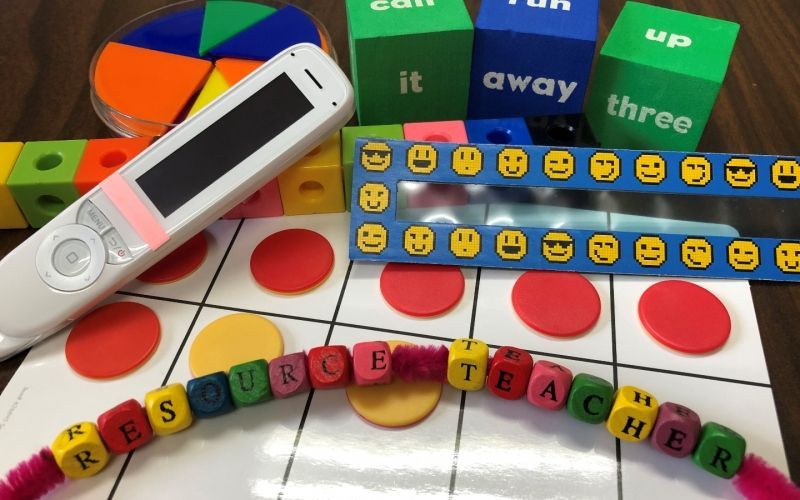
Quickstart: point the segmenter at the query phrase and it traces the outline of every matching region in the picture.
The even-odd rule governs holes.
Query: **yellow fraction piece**
[[[346,388],[346,394],[349,402],[355,411],[363,418],[369,422],[379,426],[394,428],[408,426],[419,422],[424,419],[434,410],[438,403],[442,392],[442,383],[434,381],[415,382],[409,383],[395,377],[389,385],[379,385],[359,386],[352,384]],[[402,341],[387,341],[391,350],[400,345],[412,345]]]
[[[0,229],[23,228],[28,226],[26,219],[17,205],[7,185],[7,181],[11,173],[23,146],[23,142],[0,142]]]
[[[191,347],[189,355],[189,365],[193,376],[198,377],[220,371],[227,372],[233,366],[258,359],[264,359],[269,362],[275,358],[283,355],[284,345],[281,333],[271,321],[258,315],[243,313],[238,313],[222,317],[207,325],[196,337]]]
[[[93,476],[102,470],[109,461],[110,456],[100,436],[98,429],[93,422],[81,422],[67,428],[58,434],[51,446],[54,459],[66,476],[75,479]]]
[[[227,82],[218,69],[214,68],[187,115],[190,117],[197,113],[203,108],[230,88]]]

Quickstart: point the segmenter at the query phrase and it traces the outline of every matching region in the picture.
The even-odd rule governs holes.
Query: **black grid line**
[[[315,392],[312,387],[309,393],[300,421],[288,462],[283,476],[280,490],[277,496],[278,499],[282,499],[288,482],[304,428],[305,424]],[[324,346],[329,345],[346,289],[354,262],[350,260],[345,276],[329,327]]]
[[[462,391],[460,402],[458,421],[457,425],[454,449],[449,489],[449,498],[453,497],[455,491],[460,445],[467,391]],[[470,323],[468,335],[470,339],[474,338],[474,330],[477,313],[480,280],[482,268],[477,268]]]
[[[172,361],[161,383],[162,388],[167,383],[187,342],[190,335],[196,324],[197,320],[203,309],[203,306],[216,282],[238,235],[244,223],[244,219],[241,219],[226,249],[218,266],[200,303]],[[109,500],[113,498],[129,465],[136,450],[133,450],[127,454],[126,458],[117,476],[108,496]]]
[[[615,285],[614,282],[614,275],[609,275],[610,291],[610,308],[611,337],[612,357],[613,383],[615,393],[619,385],[618,375],[618,363],[616,343]],[[622,457],[621,442],[619,438],[615,438],[616,477],[617,485],[618,500],[623,500],[622,462]]]

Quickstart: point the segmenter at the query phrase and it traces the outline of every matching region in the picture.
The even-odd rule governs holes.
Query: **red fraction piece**
[[[179,280],[189,275],[201,266],[206,257],[208,250],[208,243],[204,232],[201,232],[189,240],[146,271],[138,276],[138,280],[146,283],[157,284],[171,283]]]
[[[110,409],[99,416],[97,422],[98,428],[103,441],[110,451],[116,454],[122,454],[127,453],[149,442],[154,435],[145,410],[139,402],[134,399],[130,399]]]
[[[71,331],[66,342],[65,352],[68,363],[77,373],[90,378],[102,379],[115,377],[127,373],[144,363],[154,351],[158,344],[160,336],[160,325],[157,315],[149,308],[136,302],[117,302],[100,307],[80,320]]]
[[[383,341],[373,341],[371,342],[362,342],[354,344],[352,351],[354,382],[358,385],[370,385],[387,384],[391,382],[392,378],[392,352],[388,344]]]
[[[443,314],[458,304],[464,293],[465,281],[460,268],[452,266],[443,266],[420,264],[410,264],[390,263],[385,266],[380,278],[380,288],[383,296],[390,306],[402,313],[418,317],[430,317]]]
[[[323,346],[310,349],[307,354],[307,360],[308,372],[311,385],[315,389],[328,389],[343,388],[347,386],[350,381],[350,360],[349,353],[346,346],[340,345],[333,346]]]
[[[572,373],[569,369],[558,364],[547,361],[541,360],[534,365],[527,390],[527,398],[530,403],[541,408],[552,410],[559,410],[565,406],[572,382],[573,377]]]
[[[490,392],[501,398],[511,400],[520,399],[525,393],[533,366],[533,360],[531,355],[523,350],[512,347],[504,346],[496,351],[492,360],[488,373],[486,385]]]
[[[250,266],[252,274],[258,284],[273,292],[289,294],[301,293],[320,285],[329,275],[334,265],[334,255],[332,247],[326,238],[318,233],[305,229],[288,229],[270,235],[260,242],[251,255]]]
[[[580,274],[571,272],[527,271],[516,281],[512,291],[512,303],[515,311],[522,321],[535,330],[548,335],[560,337],[574,337],[582,334],[592,328],[600,315],[600,298],[592,283]]]
[[[667,280],[652,285],[641,296],[638,307],[639,317],[646,330],[660,343],[672,349],[689,354],[703,354],[710,353],[722,347],[730,336],[731,321],[727,310],[722,302],[712,293],[704,288],[689,282],[680,280]]]

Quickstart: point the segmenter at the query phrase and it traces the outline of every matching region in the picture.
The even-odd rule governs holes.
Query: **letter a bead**
[[[97,424],[100,434],[109,451],[116,454],[125,454],[149,442],[154,435],[145,410],[139,402],[134,399],[130,399],[106,411],[98,417]]]
[[[354,380],[357,385],[368,385],[387,384],[391,382],[392,373],[391,356],[391,350],[387,342],[380,341],[356,343],[353,347],[353,366]]]
[[[179,432],[189,427],[193,420],[187,395],[183,385],[175,383],[148,392],[145,396],[145,408],[152,428],[156,435],[164,436]]]
[[[524,395],[533,367],[533,360],[531,355],[523,350],[512,347],[504,346],[497,350],[492,358],[486,383],[489,390],[494,395],[504,399],[513,400],[519,399]]]
[[[697,445],[693,451],[692,458],[697,465],[709,472],[720,477],[727,478],[733,477],[741,466],[746,450],[746,443],[743,437],[734,431],[720,424],[713,422],[708,422],[703,425]]]
[[[448,360],[447,380],[455,388],[467,391],[477,391],[483,388],[486,376],[489,352],[488,345],[479,340],[464,338],[454,339],[450,348]]]
[[[527,390],[527,400],[532,404],[541,408],[551,410],[561,410],[566,404],[572,382],[573,375],[569,369],[558,364],[543,360],[535,363]]]
[[[638,442],[647,438],[650,434],[656,421],[658,413],[658,402],[652,394],[632,386],[623,386],[617,392],[616,397],[606,424],[607,430],[613,435],[621,440],[632,442]]]
[[[101,471],[109,461],[110,456],[101,438],[97,427],[91,422],[82,422],[71,426],[58,434],[51,446],[51,450],[57,464],[66,476],[74,479],[90,477]]]

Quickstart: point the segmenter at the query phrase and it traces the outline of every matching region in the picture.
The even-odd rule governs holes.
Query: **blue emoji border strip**
[[[396,220],[400,181],[474,185],[563,188],[581,190],[629,191],[671,194],[799,199],[800,169],[799,158],[708,153],[692,153],[529,146],[480,145],[360,139],[356,141],[351,213],[350,256],[352,260],[365,260],[507,268],[579,271],[583,272],[767,280],[800,281],[800,241],[769,238],[744,238],[703,234],[675,234],[441,223],[425,223]]]

